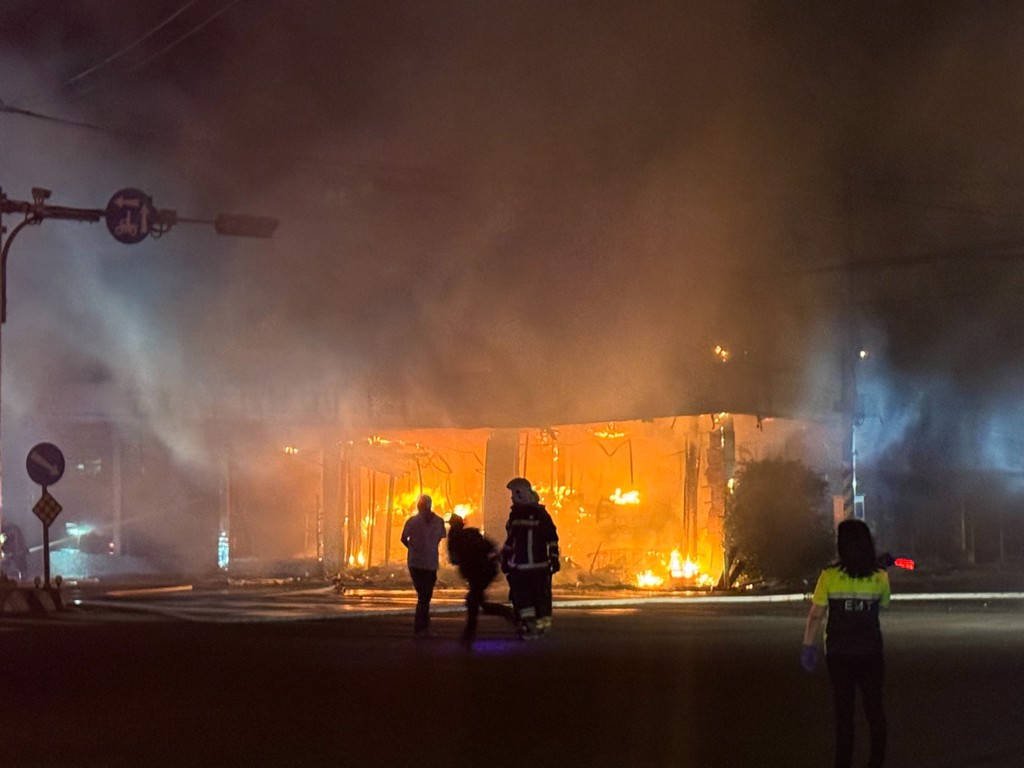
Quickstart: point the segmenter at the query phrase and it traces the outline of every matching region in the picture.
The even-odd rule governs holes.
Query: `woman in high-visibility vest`
[[[878,565],[873,538],[867,525],[861,520],[849,519],[841,522],[837,530],[838,563],[822,570],[815,588],[804,634],[800,661],[806,671],[813,671],[817,664],[818,652],[815,643],[826,615],[825,642],[826,665],[833,693],[836,735],[835,768],[851,768],[854,742],[854,714],[856,690],[860,690],[862,703],[870,733],[870,756],[867,768],[880,768],[884,761],[887,737],[887,728],[883,702],[884,661],[879,615],[880,608],[888,606],[890,599],[890,586],[887,572]]]

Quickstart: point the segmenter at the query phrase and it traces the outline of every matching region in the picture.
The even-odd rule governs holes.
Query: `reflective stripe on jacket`
[[[513,504],[506,526],[507,536],[502,551],[502,567],[507,570],[518,570],[551,569],[552,563],[559,558],[557,529],[554,522],[544,507],[538,504]]]

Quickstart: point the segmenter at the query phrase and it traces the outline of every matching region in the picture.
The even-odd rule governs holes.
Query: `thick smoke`
[[[1022,100],[1004,73],[1016,70],[1023,20],[1013,8],[874,3],[838,7],[816,3],[587,3],[311,4],[302,10],[280,0],[243,1],[177,42],[228,3],[200,2],[151,37],[84,78],[62,85],[151,31],[178,6],[95,0],[55,21],[31,2],[7,3],[4,102],[116,129],[115,134],[3,115],[3,187],[13,197],[49,185],[61,203],[100,207],[122,185],[145,188],[160,206],[203,218],[224,210],[275,215],[282,222],[274,241],[232,241],[182,224],[161,240],[130,247],[113,243],[100,226],[47,223],[17,244],[13,258],[11,322],[5,328],[5,407],[26,410],[68,375],[108,377],[138,416],[179,456],[202,466],[213,452],[201,417],[259,418],[253,401],[303,401],[332,395],[343,418],[367,418],[367,402],[383,402],[378,418],[433,425],[532,424],[663,415],[717,406],[715,344],[731,348],[740,409],[824,418],[839,399],[840,355],[872,346],[858,386],[876,402],[865,458],[898,455],[925,435],[962,435],[950,443],[966,461],[1017,468],[1012,445],[995,436],[996,414],[1017,414],[1020,314],[1010,289],[1018,280]]]

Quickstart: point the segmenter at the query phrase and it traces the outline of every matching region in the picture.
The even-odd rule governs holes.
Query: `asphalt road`
[[[557,609],[553,635],[537,641],[519,642],[497,617],[482,617],[480,641],[471,653],[458,644],[462,615],[445,611],[434,619],[436,638],[413,640],[409,614],[346,615],[300,620],[209,622],[105,608],[0,620],[2,688],[0,723],[0,766],[584,766],[588,768],[751,767],[826,768],[831,765],[831,704],[824,670],[808,675],[798,667],[797,656],[806,605],[797,603],[733,605],[657,605]],[[886,700],[890,722],[890,765],[908,768],[1024,767],[1024,602],[895,603],[884,619],[888,672]]]

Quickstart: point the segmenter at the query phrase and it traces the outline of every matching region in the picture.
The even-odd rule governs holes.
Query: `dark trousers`
[[[510,589],[510,598],[517,615],[522,619],[534,619],[551,615],[550,580],[550,572],[546,569],[512,570],[508,573],[507,578]]]
[[[414,632],[419,633],[426,632],[430,626],[429,607],[437,577],[435,570],[410,567],[409,570],[417,596],[414,624]]]
[[[545,577],[539,602],[537,614],[539,618],[551,617],[553,605],[552,584],[552,575],[550,571],[545,571]]]
[[[479,613],[484,601],[485,591],[495,577],[493,574],[486,576],[476,576],[468,580],[469,589],[466,596],[467,619],[464,634],[464,640],[471,641],[475,636]]]
[[[887,727],[883,704],[884,661],[881,655],[826,655],[826,661],[833,692],[836,734],[835,768],[851,768],[854,743],[855,694],[859,687],[870,734],[870,750],[869,768],[879,768],[883,765],[887,738]]]

